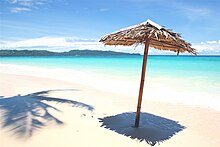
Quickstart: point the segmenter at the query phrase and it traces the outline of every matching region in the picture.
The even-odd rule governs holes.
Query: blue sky
[[[128,26],[143,22],[149,19],[176,32],[181,33],[183,38],[187,41],[192,43],[202,53],[220,54],[220,15],[219,11],[220,5],[220,0],[186,0],[182,1],[172,0],[93,0],[0,0],[0,47],[9,49],[12,48],[47,48],[50,50],[55,50],[62,47],[66,49],[66,50],[79,48],[86,49],[103,49],[97,41],[100,37],[104,35]],[[118,47],[115,50],[125,51],[127,49]],[[108,48],[106,49],[114,50],[114,48]]]

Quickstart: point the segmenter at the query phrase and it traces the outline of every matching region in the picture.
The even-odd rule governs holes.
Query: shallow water
[[[160,100],[172,102],[178,102],[196,105],[201,105],[217,109],[220,108],[220,56],[149,56],[147,66],[145,90],[145,97],[155,100]],[[77,82],[86,84],[87,83],[103,90],[110,90],[114,92],[123,93],[136,96],[138,92],[140,77],[142,62],[142,56],[94,56],[82,57],[76,56],[68,57],[60,56],[58,57],[1,57],[0,60],[1,65],[5,65],[9,66],[12,65],[27,66],[33,68],[37,68],[35,75],[41,69],[42,77],[43,75],[59,79]],[[84,77],[78,80],[77,76]]]

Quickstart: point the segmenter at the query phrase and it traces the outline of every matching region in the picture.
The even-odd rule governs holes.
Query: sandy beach
[[[45,78],[38,76],[34,76],[22,75],[15,72],[7,73],[7,69],[2,69],[0,75],[0,113],[1,116],[0,147],[36,147],[40,146],[57,147],[63,146],[67,147],[74,146],[110,146],[108,147],[117,146],[133,146],[165,146],[169,147],[173,146],[212,147],[218,147],[220,144],[220,115],[219,111],[202,107],[185,105],[181,103],[177,104],[154,101],[144,98],[142,103],[140,128],[133,128],[135,116],[137,98],[132,96],[107,91],[103,91],[94,87],[89,84],[88,85],[58,80],[51,78]]]

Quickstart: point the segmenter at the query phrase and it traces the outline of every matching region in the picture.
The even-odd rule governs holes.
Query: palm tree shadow
[[[165,118],[151,114],[147,113],[141,113],[140,125],[139,128],[137,128],[133,127],[135,120],[135,113],[133,112],[129,112],[125,113],[119,114],[118,115],[101,118],[99,118],[100,122],[103,124],[100,126],[111,130],[128,137],[139,140],[140,142],[145,140],[146,142],[152,146],[153,146],[157,143],[159,144],[164,141],[169,139],[177,133],[182,130],[186,128],[178,123],[178,122]]]
[[[35,131],[39,130],[48,125],[49,122],[55,122],[55,124],[60,125],[65,124],[61,120],[57,118],[49,112],[49,109],[52,109],[56,111],[61,112],[62,111],[58,109],[51,105],[47,103],[44,102],[46,101],[53,102],[64,103],[68,104],[74,107],[79,107],[84,108],[92,112],[94,108],[91,106],[80,102],[58,98],[52,97],[48,97],[49,92],[56,91],[61,91],[59,90],[47,90],[49,91],[44,91],[33,93],[26,95],[22,95],[24,96],[19,95],[7,98],[3,97],[0,100],[0,110],[3,119],[1,120],[0,120],[2,128],[6,128],[11,132],[18,137],[27,138],[32,136]]]

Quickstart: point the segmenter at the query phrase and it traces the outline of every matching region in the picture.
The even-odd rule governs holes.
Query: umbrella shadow
[[[2,120],[0,120],[0,124],[3,128],[7,128],[7,130],[18,137],[24,138],[28,138],[32,136],[34,132],[38,130],[38,131],[49,124],[49,122],[55,122],[55,124],[60,125],[65,124],[60,119],[51,114],[49,110],[51,109],[57,111],[57,112],[61,112],[62,111],[58,109],[51,105],[45,102],[52,102],[63,103],[68,104],[73,107],[77,107],[84,108],[92,112],[94,108],[92,106],[79,102],[71,100],[61,99],[62,98],[49,97],[48,94],[53,91],[62,91],[60,90],[49,90],[47,91],[42,91],[25,95],[19,95],[11,97],[2,97],[0,100],[0,111],[2,115]]]
[[[136,139],[141,142],[141,141],[145,141],[152,146],[153,146],[158,143],[159,144],[169,139],[173,136],[180,131],[181,131],[186,128],[185,127],[181,125],[176,121],[175,121],[148,113],[141,113],[140,125],[138,129],[134,127],[135,118],[135,114],[137,113],[132,112],[128,112],[126,113],[118,114],[118,115],[101,118],[100,117],[98,121],[102,123],[101,127],[103,127],[107,129],[109,129],[125,136],[129,137],[133,139]]]

